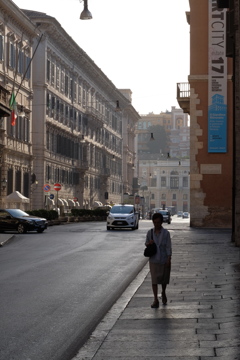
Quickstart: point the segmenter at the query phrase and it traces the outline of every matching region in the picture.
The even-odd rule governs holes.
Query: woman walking
[[[152,288],[154,297],[154,301],[151,306],[153,308],[159,308],[158,291],[158,284],[161,284],[162,288],[162,302],[165,306],[167,303],[166,288],[169,283],[170,279],[171,263],[171,258],[172,252],[170,232],[162,227],[163,217],[161,213],[153,213],[152,220],[154,225],[154,229],[151,229],[147,232],[145,245],[147,246],[152,243],[155,242],[157,246],[157,250],[156,254],[149,258],[149,262],[152,284]]]

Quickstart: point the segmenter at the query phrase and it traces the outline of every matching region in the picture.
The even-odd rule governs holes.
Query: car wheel
[[[107,230],[110,230],[110,228],[111,227],[107,226]]]
[[[45,230],[43,229],[38,229],[37,232],[39,233],[41,233]]]
[[[26,233],[26,229],[24,225],[25,224],[20,224],[22,223],[18,224],[17,230],[19,234],[21,234]]]
[[[135,229],[137,230],[139,227],[139,223],[137,223]]]

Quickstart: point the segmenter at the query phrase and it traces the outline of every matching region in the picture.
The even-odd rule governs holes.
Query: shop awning
[[[47,200],[47,204],[50,205],[55,205],[55,203],[53,199],[50,199],[48,196]]]
[[[68,206],[68,201],[66,199],[62,199],[64,206]]]
[[[14,192],[10,194],[4,198],[5,202],[14,203],[29,203],[30,201],[30,199],[26,197],[19,192],[18,191],[14,191]]]
[[[68,206],[75,207],[75,202],[71,199],[66,200],[68,201]]]
[[[93,207],[94,206],[96,208],[102,206],[103,206],[102,202],[98,201],[94,201]]]
[[[64,203],[62,199],[60,198],[58,198],[58,206],[64,206]]]

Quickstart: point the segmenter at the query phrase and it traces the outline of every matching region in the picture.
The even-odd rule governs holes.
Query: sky
[[[189,0],[88,0],[88,7],[93,16],[93,20],[79,20],[80,14],[83,9],[83,3],[78,0],[43,0],[39,1],[27,0],[13,0],[19,8],[43,12],[56,18],[63,28],[88,55],[118,89],[132,89],[132,104],[138,113],[142,115],[152,113],[157,114],[161,112],[170,111],[172,106],[179,108],[176,98],[176,83],[181,82],[188,82],[189,68],[189,26],[186,20],[185,12],[189,10]]]

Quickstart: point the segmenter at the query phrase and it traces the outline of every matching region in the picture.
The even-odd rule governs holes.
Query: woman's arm
[[[166,245],[167,261],[167,265],[170,265],[171,261],[172,249],[171,241],[171,237],[169,231],[167,231],[167,240]]]
[[[151,239],[151,229],[149,230],[148,231],[146,235],[146,239],[145,244],[146,246],[153,242],[153,239]]]

